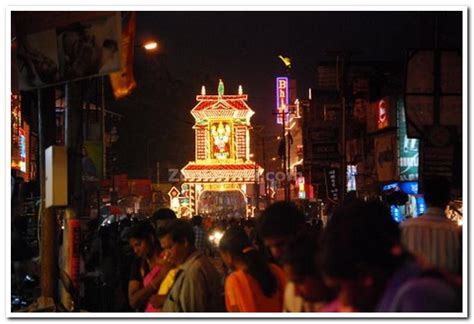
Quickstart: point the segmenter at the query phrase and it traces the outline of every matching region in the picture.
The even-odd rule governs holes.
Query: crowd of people
[[[300,209],[290,202],[276,202],[255,219],[227,224],[217,247],[224,271],[218,271],[209,251],[213,249],[207,239],[208,223],[205,227],[199,215],[190,220],[177,219],[170,209],[162,209],[153,214],[153,223],[143,222],[132,226],[128,233],[128,241],[136,256],[130,275],[128,290],[129,305],[136,311],[157,312],[462,312],[461,232],[457,224],[451,224],[442,212],[449,200],[449,185],[441,178],[427,179],[423,188],[428,209],[424,215],[400,225],[392,219],[389,209],[380,201],[366,201],[351,199],[336,207],[326,226],[309,224]]]

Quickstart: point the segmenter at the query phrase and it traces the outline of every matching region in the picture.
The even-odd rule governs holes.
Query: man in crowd
[[[152,222],[155,228],[155,230],[159,230],[159,229],[164,227],[169,223],[174,220],[177,219],[176,215],[174,211],[168,208],[161,208],[154,212],[152,216]]]
[[[289,281],[293,283],[295,295],[301,297],[304,301],[302,307],[302,311],[309,312],[316,312],[323,311],[332,300],[336,297],[335,290],[327,286],[323,279],[320,267],[320,240],[322,229],[317,227],[309,227],[298,233],[294,239],[289,242],[286,252],[283,258],[283,267]]]
[[[270,251],[272,260],[281,265],[283,257],[287,250],[288,243],[296,236],[298,232],[305,228],[305,221],[303,213],[299,210],[295,204],[288,202],[277,202],[268,207],[257,220],[257,231],[265,246]],[[294,282],[288,281],[285,291],[284,297],[283,310],[290,312],[299,312],[303,311],[303,305],[304,301],[302,297],[296,295]]]
[[[452,273],[461,274],[461,229],[457,224],[446,217],[445,210],[450,198],[450,186],[449,182],[445,177],[433,176],[425,180],[423,185],[424,193],[424,197],[428,208],[422,216],[405,221],[401,224],[402,240],[407,249],[411,252],[425,259],[429,264]]]
[[[178,269],[174,279],[174,283],[166,298],[162,308],[162,312],[217,312],[224,311],[224,298],[220,275],[214,266],[204,254],[196,249],[194,244],[195,240],[193,228],[190,223],[180,220],[175,220],[160,230],[159,235],[160,244],[170,255]]]
[[[202,225],[203,220],[201,216],[197,215],[198,216],[193,216],[191,220],[193,225],[193,228],[195,236],[195,248],[199,251],[205,253],[208,251],[209,245],[207,236],[205,231]]]

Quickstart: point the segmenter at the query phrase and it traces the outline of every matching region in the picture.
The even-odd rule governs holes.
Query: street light
[[[140,46],[142,47],[147,51],[153,51],[157,49],[158,47],[158,46],[157,42],[152,41],[148,42]]]
[[[146,52],[151,52],[149,53],[155,52],[158,48],[158,43],[155,41],[149,41],[139,44],[135,44],[135,46],[133,47],[138,48],[143,50]]]

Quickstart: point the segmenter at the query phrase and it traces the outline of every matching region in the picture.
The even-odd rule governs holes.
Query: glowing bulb
[[[158,47],[158,44],[155,42],[149,42],[143,45],[143,46],[147,51],[154,50]]]
[[[239,85],[238,92],[239,95],[242,95],[243,93],[243,89],[241,85]]]
[[[202,96],[206,95],[206,90],[204,84],[201,89],[201,95],[204,95]]]

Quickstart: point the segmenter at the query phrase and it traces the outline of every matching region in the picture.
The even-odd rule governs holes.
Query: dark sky
[[[273,11],[249,12],[227,12],[223,11],[205,12],[165,12],[150,11],[138,13],[136,43],[141,43],[148,39],[156,39],[160,45],[160,53],[153,57],[137,50],[135,72],[139,87],[131,96],[116,105],[128,118],[120,141],[126,152],[139,145],[144,155],[131,157],[126,153],[122,155],[121,163],[134,176],[147,176],[145,159],[167,161],[181,168],[187,160],[194,159],[194,135],[191,126],[194,121],[189,112],[196,102],[195,95],[199,93],[202,84],[206,85],[208,94],[216,94],[218,78],[223,78],[227,94],[237,93],[237,88],[240,83],[249,97],[249,104],[256,113],[252,120],[253,124],[263,124],[269,132],[275,131],[273,111],[275,104],[275,77],[283,73],[283,66],[277,55],[283,54],[292,58],[292,76],[297,80],[299,97],[304,97],[313,82],[318,61],[331,59],[327,52],[333,50],[351,50],[357,52],[352,60],[388,60],[403,61],[409,48],[433,47],[435,14],[428,12],[279,12]],[[462,12],[439,12],[440,47],[462,48]],[[150,153],[146,153],[147,140]]]

